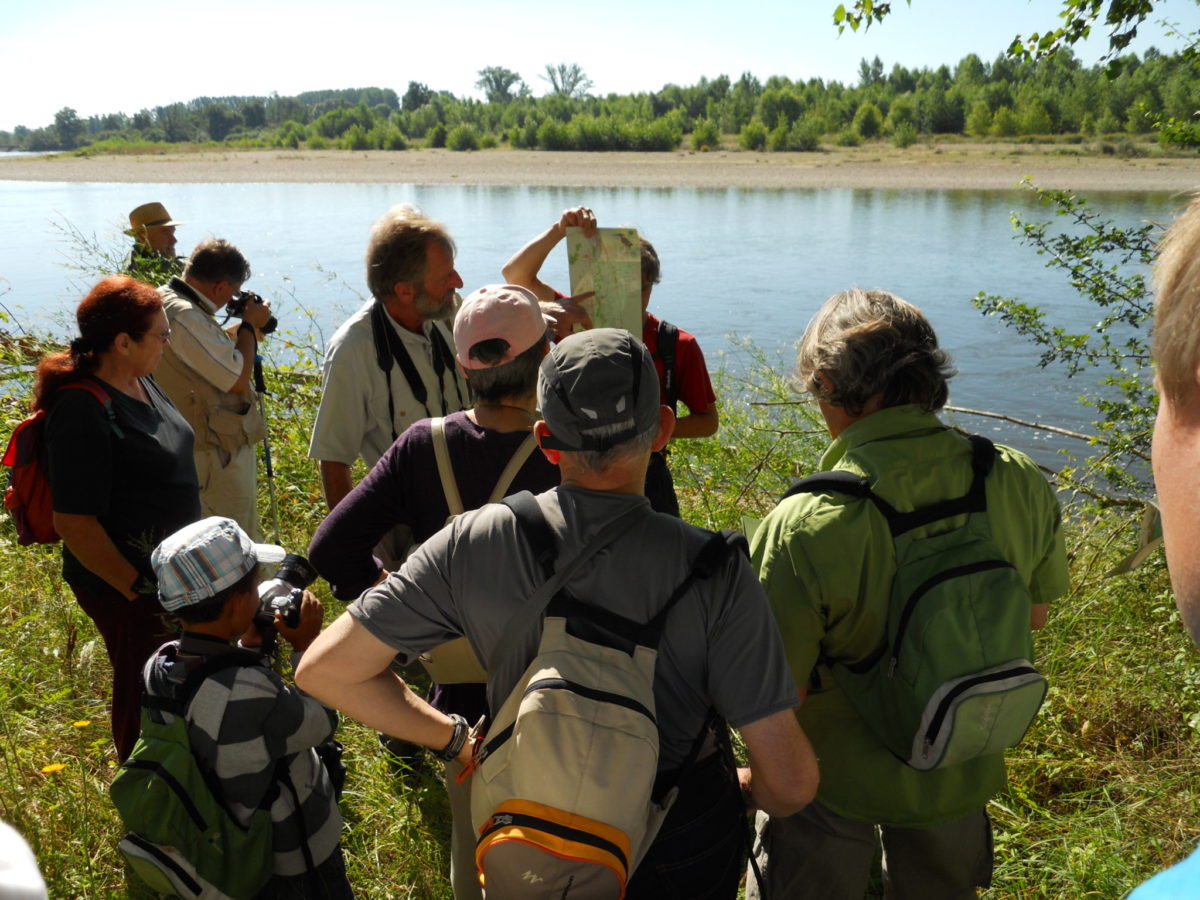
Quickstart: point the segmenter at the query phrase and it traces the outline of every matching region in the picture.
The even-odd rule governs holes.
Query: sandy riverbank
[[[133,156],[0,158],[0,181],[163,183],[216,183],[309,182],[568,186],[597,187],[801,188],[1010,189],[1027,175],[1043,186],[1092,193],[1104,191],[1187,191],[1200,187],[1200,158],[1081,156],[1061,154],[1056,147],[952,144],[944,146],[919,145],[902,150],[887,146],[860,147],[815,153],[756,153],[735,151],[655,153],[590,153],[495,150],[470,153],[430,150],[352,152],[299,150],[217,151]]]

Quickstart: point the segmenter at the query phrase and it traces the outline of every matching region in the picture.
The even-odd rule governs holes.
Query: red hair
[[[154,287],[127,276],[110,276],[98,282],[78,305],[76,313],[79,336],[72,341],[68,350],[47,354],[38,363],[34,386],[33,409],[49,408],[54,394],[63,383],[95,371],[103,354],[108,351],[119,334],[124,333],[138,341],[149,329],[155,316],[163,309],[163,301]]]

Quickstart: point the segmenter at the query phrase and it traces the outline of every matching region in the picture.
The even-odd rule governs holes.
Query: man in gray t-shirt
[[[779,637],[749,561],[733,554],[711,578],[701,580],[673,610],[660,643],[654,688],[660,737],[659,772],[681,769],[712,708],[741,733],[751,762],[733,778],[710,743],[680,783],[680,796],[628,889],[629,898],[664,896],[666,883],[680,896],[736,896],[745,807],[790,811],[804,806],[814,795],[817,779],[816,759],[791,710],[799,702]],[[628,519],[628,529],[569,577],[562,588],[573,597],[638,621],[649,621],[685,576],[708,534],[677,519],[653,513],[641,492],[649,456],[669,440],[674,420],[669,408],[660,406],[653,360],[642,344],[622,330],[596,329],[565,338],[542,362],[537,399],[544,418],[534,428],[543,454],[561,469],[563,485],[536,498],[555,537],[558,560],[566,561],[618,516]],[[509,619],[545,579],[511,509],[494,504],[462,516],[423,544],[402,569],[362,596],[310,649],[296,676],[304,690],[370,726],[436,749],[454,751],[462,725],[417,699],[387,666],[397,653],[409,659],[460,634],[466,636],[489,672],[489,699],[496,710],[534,654],[538,635],[531,632],[505,671],[495,670],[500,638]]]

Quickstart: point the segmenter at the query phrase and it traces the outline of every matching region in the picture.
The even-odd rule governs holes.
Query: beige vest
[[[240,447],[256,443],[266,436],[265,424],[257,403],[257,397],[252,386],[243,394],[233,394],[220,390],[179,359],[172,347],[168,345],[155,372],[155,380],[163,389],[195,432],[195,444],[198,449],[218,449],[231,454]],[[166,313],[172,328],[179,313],[194,306],[206,313],[206,327],[214,330],[216,339],[230,340],[205,307],[190,296],[192,289],[178,278],[174,278],[160,289]]]

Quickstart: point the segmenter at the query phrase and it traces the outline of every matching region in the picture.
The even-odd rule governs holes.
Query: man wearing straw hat
[[[130,227],[124,233],[136,239],[123,266],[123,272],[151,284],[158,284],[182,274],[185,260],[175,255],[176,244],[175,229],[181,223],[174,220],[161,202],[151,202],[140,205],[129,213]]]

